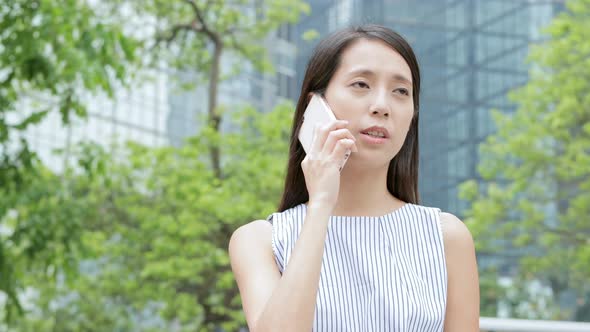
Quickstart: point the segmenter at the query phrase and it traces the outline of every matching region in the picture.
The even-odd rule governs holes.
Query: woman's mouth
[[[367,133],[362,133],[362,135],[361,135],[364,142],[371,144],[381,144],[385,143],[388,139],[384,137]]]
[[[367,143],[372,144],[383,144],[389,139],[389,135],[388,130],[382,127],[374,126],[361,131],[361,136],[363,140]]]

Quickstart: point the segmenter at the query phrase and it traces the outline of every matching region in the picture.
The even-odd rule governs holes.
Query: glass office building
[[[63,126],[61,116],[57,110],[50,112],[46,118],[38,124],[27,129],[26,136],[33,151],[37,153],[45,165],[58,172],[62,170],[65,164],[64,155],[55,154],[53,150],[70,148],[82,141],[90,141],[101,144],[107,145],[113,142],[137,141],[150,146],[159,146],[167,144],[166,123],[169,111],[167,96],[168,77],[162,73],[154,72],[150,74],[152,79],[144,84],[137,84],[132,90],[120,88],[116,89],[113,100],[102,94],[91,94],[87,93],[83,95],[83,102],[87,107],[88,117],[82,118],[71,115],[71,126]],[[23,110],[34,108],[24,100]]]
[[[511,113],[516,107],[508,101],[506,95],[508,91],[527,82],[527,70],[525,60],[530,44],[542,38],[540,31],[563,6],[563,1],[531,0],[376,0],[369,1],[352,0],[311,0],[312,14],[301,20],[295,29],[298,35],[313,28],[322,36],[340,27],[368,23],[383,24],[402,34],[414,48],[421,66],[422,80],[420,118],[420,190],[423,205],[435,206],[460,216],[466,207],[465,202],[458,199],[458,185],[467,179],[478,178],[476,168],[479,158],[478,146],[494,129],[490,113],[491,108]],[[306,63],[314,44],[298,39],[297,75],[299,85],[302,81]]]
[[[145,73],[145,79],[134,83],[131,88],[116,87],[113,100],[102,94],[85,94],[83,102],[88,107],[88,116],[82,119],[72,115],[72,126],[62,126],[60,112],[53,111],[40,123],[29,128],[25,135],[32,148],[46,165],[57,172],[61,171],[65,164],[64,155],[57,155],[52,151],[74,146],[80,141],[92,141],[106,146],[113,142],[121,143],[131,140],[150,146],[182,145],[185,138],[194,135],[202,124],[207,112],[208,101],[207,94],[207,84],[195,85],[189,88],[181,87],[183,82],[197,83],[194,73],[169,70],[151,70]],[[290,99],[289,88],[295,85],[294,46],[289,39],[292,35],[290,27],[283,27],[267,39],[266,43],[280,46],[267,49],[272,50],[269,55],[275,64],[275,73],[260,74],[250,66],[246,66],[240,75],[230,80],[221,82],[219,87],[218,103],[230,109],[248,104],[262,111],[268,111],[281,99]],[[228,55],[222,59],[222,69],[230,70],[233,59]],[[22,109],[33,109],[33,101],[22,100]],[[228,121],[223,121],[222,131],[235,130]]]
[[[296,84],[295,67],[295,46],[292,41],[293,35],[291,25],[285,25],[271,34],[264,42],[270,59],[274,67],[274,73],[260,73],[249,63],[240,58],[241,72],[236,76],[220,83],[218,91],[218,104],[223,106],[228,110],[228,114],[245,105],[249,105],[262,112],[268,112],[281,100],[293,99],[293,88]],[[174,73],[174,78],[169,85],[168,91],[169,115],[167,121],[167,134],[170,144],[179,146],[185,138],[195,134],[206,118],[208,106],[208,98],[207,83],[189,90],[183,90],[180,83],[193,83],[199,81],[193,72]],[[221,68],[227,71],[231,69],[236,59],[226,55],[222,60]],[[222,132],[228,132],[238,130],[227,117],[222,123]]]

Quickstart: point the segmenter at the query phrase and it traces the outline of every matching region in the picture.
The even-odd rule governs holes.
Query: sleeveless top
[[[334,216],[330,217],[325,243],[316,303],[313,331],[321,332],[328,331],[340,332],[349,331],[414,331],[420,332],[443,331],[447,293],[447,275],[442,234],[440,223],[440,209],[407,203],[397,210],[382,216]],[[272,248],[281,275],[287,266],[303,224],[307,208],[304,203],[282,212],[273,213],[268,218],[272,225]]]

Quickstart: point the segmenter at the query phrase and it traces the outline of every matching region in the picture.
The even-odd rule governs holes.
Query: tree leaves
[[[226,250],[230,233],[240,225],[265,216],[274,211],[280,194],[288,141],[283,138],[290,127],[292,105],[284,105],[271,112],[264,114],[247,110],[241,116],[242,130],[231,137],[221,137],[220,143],[231,163],[227,168],[227,177],[222,180],[215,178],[209,168],[195,160],[190,152],[194,148],[190,144],[180,148],[148,149],[133,147],[129,157],[130,163],[110,167],[127,169],[122,174],[140,174],[128,185],[122,184],[109,188],[115,209],[102,216],[117,224],[115,228],[108,226],[98,233],[102,239],[117,238],[117,241],[87,243],[98,247],[93,250],[105,253],[108,260],[101,268],[113,273],[92,276],[94,288],[104,288],[106,293],[129,299],[139,311],[155,301],[163,306],[157,314],[169,324],[175,322],[184,328],[200,326],[208,331],[220,326],[234,330],[244,323],[237,291],[230,269]],[[103,188],[92,186],[90,196],[103,196]],[[117,164],[106,155],[97,155],[107,160],[101,162],[111,165]],[[271,162],[259,163],[251,160],[262,161],[261,150]],[[112,170],[106,170],[100,177],[113,176]],[[128,223],[118,218],[121,214],[129,217]],[[99,229],[101,225],[89,226],[93,229]],[[84,292],[75,285],[73,290]],[[128,282],[120,282],[123,275]]]
[[[33,286],[37,294],[27,299],[27,318],[10,322],[10,328],[16,331],[43,330],[77,331],[180,330],[235,330],[244,324],[239,297],[229,266],[226,247],[231,232],[244,223],[264,217],[275,209],[281,189],[293,106],[289,104],[263,114],[250,108],[234,114],[243,132],[225,135],[207,126],[181,148],[165,147],[154,149],[136,143],[113,151],[91,144],[82,144],[70,153],[79,163],[58,176],[44,169],[23,140],[21,153],[5,155],[1,176],[10,184],[1,188],[0,220],[11,229],[10,235],[0,237],[5,260],[10,259],[13,279],[2,284],[4,291],[16,293]],[[84,91],[102,91],[113,97],[114,86],[127,83],[135,63],[145,65],[149,54],[137,54],[154,44],[129,37],[116,22],[125,15],[116,9],[134,10],[137,17],[152,18],[160,39],[159,59],[180,69],[194,71],[207,78],[213,60],[211,40],[190,31],[201,28],[193,21],[194,11],[187,1],[153,1],[129,2],[113,0],[94,5],[74,0],[18,0],[7,4],[1,20],[0,65],[8,70],[0,74],[0,83],[5,88],[0,95],[0,136],[3,142],[12,142],[15,136],[44,119],[49,112],[60,112],[63,124],[70,123],[73,116],[86,116],[82,95]],[[299,0],[258,2],[255,7],[248,1],[194,1],[206,14],[202,23],[215,30],[225,49],[259,69],[268,70],[269,62],[261,42],[278,25],[293,21],[309,7]],[[215,176],[208,160],[207,147],[220,146],[223,152],[224,177]],[[40,109],[19,110],[16,105],[28,98],[44,106]],[[174,24],[185,24],[188,30],[173,32]],[[10,312],[17,303],[12,302],[0,316]],[[10,112],[18,117],[3,117]]]
[[[466,213],[466,219],[480,250],[495,252],[505,251],[518,252],[521,262],[519,276],[531,275],[553,288],[554,303],[559,303],[562,291],[568,287],[580,294],[587,294],[590,275],[587,248],[590,238],[590,229],[587,225],[590,202],[590,136],[588,130],[590,119],[590,69],[587,62],[589,52],[584,57],[581,51],[589,47],[589,32],[590,0],[568,1],[568,11],[558,16],[547,30],[550,37],[546,42],[532,48],[530,59],[532,66],[528,83],[510,94],[510,98],[519,106],[516,112],[510,115],[494,112],[494,118],[498,131],[480,147],[484,157],[477,168],[486,182],[484,191],[473,181],[464,182],[461,189],[462,198],[472,201],[471,207]],[[500,247],[494,245],[505,241],[507,245]],[[571,318],[564,313],[562,319]],[[532,308],[533,312],[542,308]]]
[[[30,150],[28,142],[23,134],[28,129],[44,120],[50,112],[59,112],[63,123],[68,124],[73,116],[84,117],[87,113],[80,94],[89,91],[103,91],[112,96],[114,83],[124,83],[137,57],[136,50],[138,42],[122,33],[121,28],[114,24],[105,25],[96,8],[84,1],[68,0],[3,1],[0,10],[0,130],[0,140],[2,155],[0,159],[0,226],[7,227],[7,223],[11,223],[11,236],[0,237],[3,249],[0,253],[0,260],[11,263],[0,265],[1,284],[0,290],[10,295],[6,313],[11,313],[14,306],[19,307],[15,295],[23,286],[14,279],[21,279],[23,273],[34,266],[73,269],[71,254],[75,249],[70,235],[75,236],[78,225],[70,223],[72,215],[77,213],[75,204],[69,206],[72,210],[51,210],[63,202],[63,194],[52,190],[63,187],[54,176],[50,176],[40,165],[34,152]],[[16,218],[8,217],[12,211],[20,211]],[[51,190],[39,186],[51,183]],[[42,109],[37,109],[37,104],[43,104]],[[23,206],[29,206],[24,210],[18,210]]]

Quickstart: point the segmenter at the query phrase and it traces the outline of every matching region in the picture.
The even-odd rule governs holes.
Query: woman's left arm
[[[444,329],[445,332],[479,332],[479,288],[478,273],[474,243],[471,234],[463,222],[453,215],[448,213],[441,213],[441,223],[443,235],[448,278],[447,301]]]

